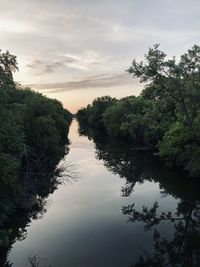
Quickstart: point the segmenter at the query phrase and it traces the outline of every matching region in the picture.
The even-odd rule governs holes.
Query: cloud
[[[103,56],[93,51],[86,51],[81,55],[77,55],[67,54],[65,57],[65,66],[78,69],[87,70],[93,69],[97,69],[102,65],[104,66],[110,59],[110,57],[108,56]]]
[[[53,56],[57,59],[47,60],[37,59],[33,59],[32,62],[27,64],[26,66],[29,70],[34,71],[36,75],[40,75],[48,73],[52,73],[56,71],[57,69],[62,67],[65,68],[71,68],[83,70],[90,70],[98,69],[110,60],[110,57],[108,57],[102,56],[97,53],[93,51],[87,51],[81,55],[69,54],[63,55],[65,56],[58,56],[60,55]],[[104,69],[106,69],[105,66]]]
[[[80,80],[60,83],[56,83],[36,84],[27,84],[23,86],[29,87],[36,90],[42,91],[46,90],[49,93],[57,93],[74,90],[92,89],[101,88],[106,88],[118,86],[135,85],[139,83],[131,77],[128,73],[123,73],[121,74],[111,74],[113,75],[105,74],[97,75],[86,77]]]
[[[0,41],[2,50],[8,50],[18,57],[20,72],[15,74],[16,80],[33,85],[32,87],[39,90],[45,89],[49,92],[54,91],[64,91],[88,88],[96,88],[98,94],[100,88],[108,88],[113,86],[133,84],[134,87],[136,82],[124,74],[123,70],[128,68],[133,58],[142,59],[148,48],[155,43],[160,43],[163,51],[170,56],[182,54],[195,43],[199,44],[200,36],[199,30],[200,24],[199,16],[200,10],[200,0],[170,0],[166,1],[150,0],[108,0],[95,1],[87,0],[22,0],[18,1],[10,0],[1,0],[0,19]],[[108,75],[103,73],[118,73]],[[95,94],[94,90],[91,94]]]
[[[38,65],[42,64],[42,61],[37,59],[36,59],[32,61],[33,62],[26,65],[28,68],[34,69],[38,67]]]
[[[32,63],[26,65],[27,68],[32,70],[36,70],[37,72],[37,75],[40,75],[46,73],[51,73],[55,71],[56,71],[57,68],[62,67],[64,66],[64,62],[60,61],[59,63],[59,61],[51,63],[46,62],[48,61],[44,61],[37,59],[36,59],[32,61]],[[38,71],[39,69],[40,71],[39,73]]]

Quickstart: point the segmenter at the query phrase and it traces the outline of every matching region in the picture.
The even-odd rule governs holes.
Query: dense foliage
[[[107,108],[111,106],[111,105],[115,103],[116,99],[112,98],[109,96],[105,96],[98,98],[93,101],[92,105],[89,105],[85,108],[80,109],[77,114],[78,119],[83,123],[93,127],[100,128],[104,128],[104,124],[103,115]]]
[[[174,58],[168,60],[164,53],[159,50],[159,45],[154,45],[145,56],[145,63],[134,60],[128,72],[134,76],[140,78],[140,81],[146,83],[145,88],[138,97],[132,96],[118,100],[107,97],[98,98],[92,104],[78,111],[77,116],[80,124],[86,124],[89,126],[101,128],[110,136],[123,138],[129,141],[138,149],[146,149],[156,151],[160,157],[172,165],[176,165],[180,166],[187,171],[190,176],[199,177],[200,171],[200,47],[196,45],[194,46],[181,56],[179,62]],[[100,110],[98,106],[104,106]]]
[[[62,104],[56,100],[52,100],[27,88],[23,89],[13,81],[12,71],[17,70],[17,64],[16,57],[7,52],[2,54],[0,50],[0,142],[0,227],[3,225],[9,215],[17,208],[24,208],[34,205],[39,195],[44,197],[52,186],[55,172],[56,165],[66,152],[64,144],[68,143],[67,134],[71,119],[71,115],[69,111],[63,109]],[[0,229],[0,246],[3,241],[4,232]]]

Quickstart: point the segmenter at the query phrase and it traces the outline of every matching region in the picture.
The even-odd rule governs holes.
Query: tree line
[[[67,136],[72,116],[70,112],[64,109],[62,105],[59,101],[50,99],[27,88],[23,88],[13,80],[13,74],[18,68],[16,57],[7,52],[3,53],[0,49],[0,146],[0,246],[6,243],[9,231],[5,230],[4,225],[9,219],[10,214],[13,214],[18,208],[23,209],[30,208],[39,203],[39,197],[44,198],[47,194],[55,189],[56,181],[56,167],[61,158],[67,153],[67,149],[65,145],[69,143]]]
[[[80,124],[105,131],[109,136],[114,137],[123,138],[133,145],[135,149],[144,150],[151,150],[170,165],[175,165],[182,168],[192,177],[199,177],[200,171],[200,70],[200,46],[195,45],[184,54],[180,56],[179,61],[174,57],[170,60],[165,53],[159,50],[159,45],[155,44],[145,55],[144,61],[138,62],[134,59],[128,71],[134,77],[140,78],[140,82],[146,83],[144,88],[139,96],[133,96],[125,97],[119,100],[106,96],[95,99],[91,105],[81,109],[77,112],[77,118]]]

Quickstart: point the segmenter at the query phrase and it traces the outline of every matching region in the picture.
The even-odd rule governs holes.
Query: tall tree
[[[7,89],[11,87],[11,88],[15,86],[15,84],[13,80],[13,75],[11,74],[17,70],[18,70],[17,61],[16,56],[10,54],[9,51],[7,51],[4,53],[1,52],[1,49],[0,52],[0,89],[4,88],[8,88]]]
[[[154,97],[158,100],[163,97],[167,99],[171,98],[174,102],[182,115],[184,123],[191,129],[193,128],[194,119],[197,115],[198,110],[200,101],[200,46],[195,45],[184,54],[181,56],[178,62],[174,56],[172,59],[167,59],[166,54],[159,50],[159,45],[155,44],[148,52],[145,56],[145,63],[142,61],[138,62],[134,59],[131,66],[127,71],[135,77],[140,78],[140,82],[150,82],[151,90],[154,89]]]

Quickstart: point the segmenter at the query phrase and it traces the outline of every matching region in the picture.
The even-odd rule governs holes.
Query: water
[[[79,136],[77,130],[78,126],[76,121],[72,122],[69,136],[71,143],[69,153],[64,160],[68,165],[72,164],[77,173],[78,178],[62,185],[48,198],[45,205],[46,211],[36,219],[32,219],[25,223],[26,232],[13,244],[8,257],[10,263],[17,267],[28,266],[28,258],[36,256],[40,262],[40,266],[69,267],[112,267],[133,266],[139,259],[140,255],[145,255],[143,265],[137,266],[162,266],[166,263],[170,266],[200,266],[199,255],[199,232],[200,222],[199,187],[193,182],[184,179],[180,173],[166,169],[149,155],[144,153],[136,153],[127,145],[115,140],[108,140],[103,137],[91,135],[94,141],[90,140],[85,136]],[[13,226],[20,225],[13,221]],[[141,210],[144,205],[147,209]],[[155,262],[158,265],[149,265]],[[161,211],[165,213],[160,217]],[[17,218],[20,220],[20,213]]]

